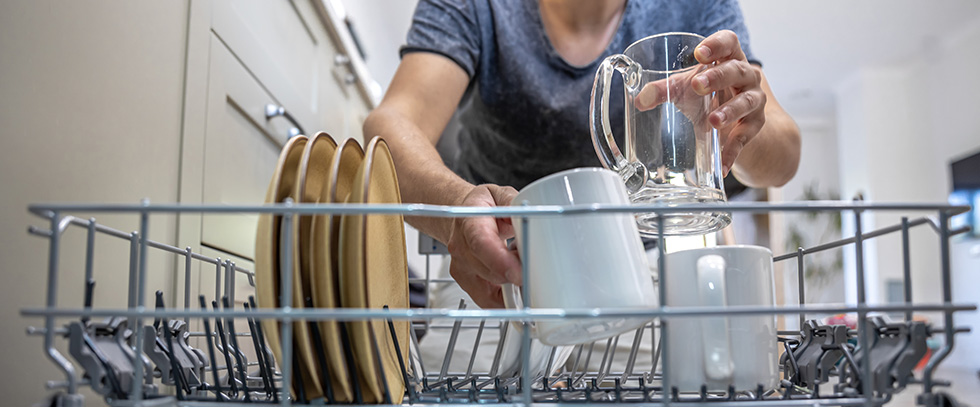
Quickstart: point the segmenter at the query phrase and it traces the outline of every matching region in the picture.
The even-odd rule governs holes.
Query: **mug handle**
[[[731,381],[734,369],[731,355],[730,324],[727,317],[701,317],[702,343],[704,371],[707,378],[714,381]],[[722,256],[712,254],[700,257],[697,262],[697,271],[698,293],[701,305],[715,307],[725,306],[727,302],[725,277],[726,261]]]
[[[635,192],[641,188],[646,180],[646,169],[642,164],[628,161],[621,152],[614,139],[609,121],[609,90],[614,70],[620,72],[627,88],[632,92],[640,82],[642,68],[630,58],[622,54],[616,54],[605,58],[598,68],[591,93],[590,110],[590,127],[594,148],[603,166],[619,173],[625,182],[630,193]]]
[[[522,291],[521,287],[510,283],[501,284],[502,296],[505,308],[510,309],[519,310],[523,309]],[[536,338],[536,324],[531,320],[527,325],[529,327],[531,336]],[[519,324],[519,321],[510,321],[515,324]]]

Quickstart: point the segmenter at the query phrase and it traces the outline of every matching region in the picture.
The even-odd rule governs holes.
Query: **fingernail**
[[[697,92],[702,94],[707,93],[708,89],[708,79],[706,75],[697,75],[694,79],[695,89]]]
[[[657,97],[657,89],[651,86],[649,90],[646,89],[638,95],[637,102],[639,109],[647,109],[652,107]]]
[[[727,176],[730,170],[730,166],[726,165],[723,165],[723,176]]]
[[[646,101],[646,97],[647,98],[645,94],[641,92],[637,96],[635,100],[635,104],[637,108],[641,109],[645,109],[647,105]]]
[[[724,111],[718,111],[712,114],[716,117],[716,125],[719,126],[724,125],[727,119],[727,116]]]
[[[695,55],[697,59],[702,60],[709,58],[711,54],[711,50],[707,47],[702,45],[697,47],[695,51]]]

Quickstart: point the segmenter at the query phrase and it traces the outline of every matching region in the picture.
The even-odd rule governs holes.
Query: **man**
[[[693,82],[698,94],[716,93],[720,103],[709,115],[709,123],[719,130],[723,168],[751,187],[780,186],[793,177],[799,162],[800,137],[798,127],[776,102],[759,65],[751,63],[747,34],[736,0],[671,1],[667,0],[465,0],[420,0],[398,70],[382,102],[365,121],[364,136],[382,135],[388,141],[397,167],[403,202],[490,207],[510,204],[518,189],[537,178],[568,168],[599,165],[589,137],[588,116],[589,93],[598,64],[607,56],[622,51],[632,42],[656,33],[678,31],[699,33],[708,37],[694,50],[698,62],[711,66]],[[451,255],[450,274],[478,305],[484,308],[502,307],[500,283],[521,283],[520,259],[503,244],[514,232],[508,220],[488,218],[408,218],[412,225],[448,245]],[[435,147],[457,108],[462,129],[457,164],[451,169],[444,164]],[[656,98],[654,94],[641,95],[637,104],[652,106]],[[611,109],[611,117],[622,117],[622,101]]]

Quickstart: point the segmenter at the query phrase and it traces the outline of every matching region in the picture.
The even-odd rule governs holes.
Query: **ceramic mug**
[[[699,391],[703,384],[710,390],[726,391],[732,385],[737,390],[756,390],[760,384],[766,389],[774,388],[778,381],[778,361],[776,321],[774,315],[739,315],[678,318],[669,318],[665,338],[667,347],[665,355],[669,365],[669,384],[681,391]],[[687,250],[667,254],[665,260],[666,305],[671,308],[745,306],[774,306],[773,263],[771,250],[763,247],[742,245],[713,247]]]
[[[589,214],[529,216],[525,227],[521,217],[513,217],[517,247],[529,273],[529,307],[536,308],[588,309],[597,308],[653,308],[658,304],[645,252],[633,215],[629,213],[587,213]],[[521,190],[511,205],[567,205],[600,204],[629,205],[626,188],[618,174],[603,168],[579,168],[556,173],[537,180]],[[601,318],[544,320],[531,323],[532,335],[546,345],[572,345],[610,337],[642,326],[651,320],[643,318]],[[520,288],[505,283],[503,297],[507,308],[518,309],[523,307]],[[526,231],[528,242],[522,241]]]

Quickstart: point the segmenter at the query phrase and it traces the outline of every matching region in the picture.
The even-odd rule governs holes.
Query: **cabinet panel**
[[[207,203],[240,204],[253,204],[263,202],[270,177],[274,171],[279,152],[286,139],[286,124],[275,121],[267,121],[264,116],[264,105],[278,102],[264,90],[223,44],[214,38],[212,45],[203,172],[203,201]],[[203,216],[201,243],[249,259],[253,258],[257,219],[255,215],[230,214]]]
[[[207,35],[207,75],[197,82],[206,82],[206,103],[193,102],[198,110],[207,110],[205,115],[189,114],[191,120],[203,121],[203,131],[189,133],[183,142],[184,149],[198,149],[200,153],[185,152],[182,176],[182,195],[192,202],[235,204],[263,203],[268,182],[291,124],[284,118],[265,119],[265,105],[272,104],[284,107],[309,134],[326,131],[339,141],[352,136],[362,142],[361,125],[370,106],[354,90],[356,86],[343,80],[350,72],[349,64],[337,62],[337,46],[325,28],[316,1],[260,1],[254,0],[220,1],[205,3],[195,26],[195,38]],[[207,215],[184,222],[189,237],[207,246],[250,259],[253,255],[257,217],[242,215]]]
[[[333,48],[323,35],[315,15],[307,2],[252,0],[214,1],[212,30],[270,93],[274,94],[311,133],[318,122],[317,115],[319,102],[315,86],[330,69],[321,56],[324,52],[333,54]]]

